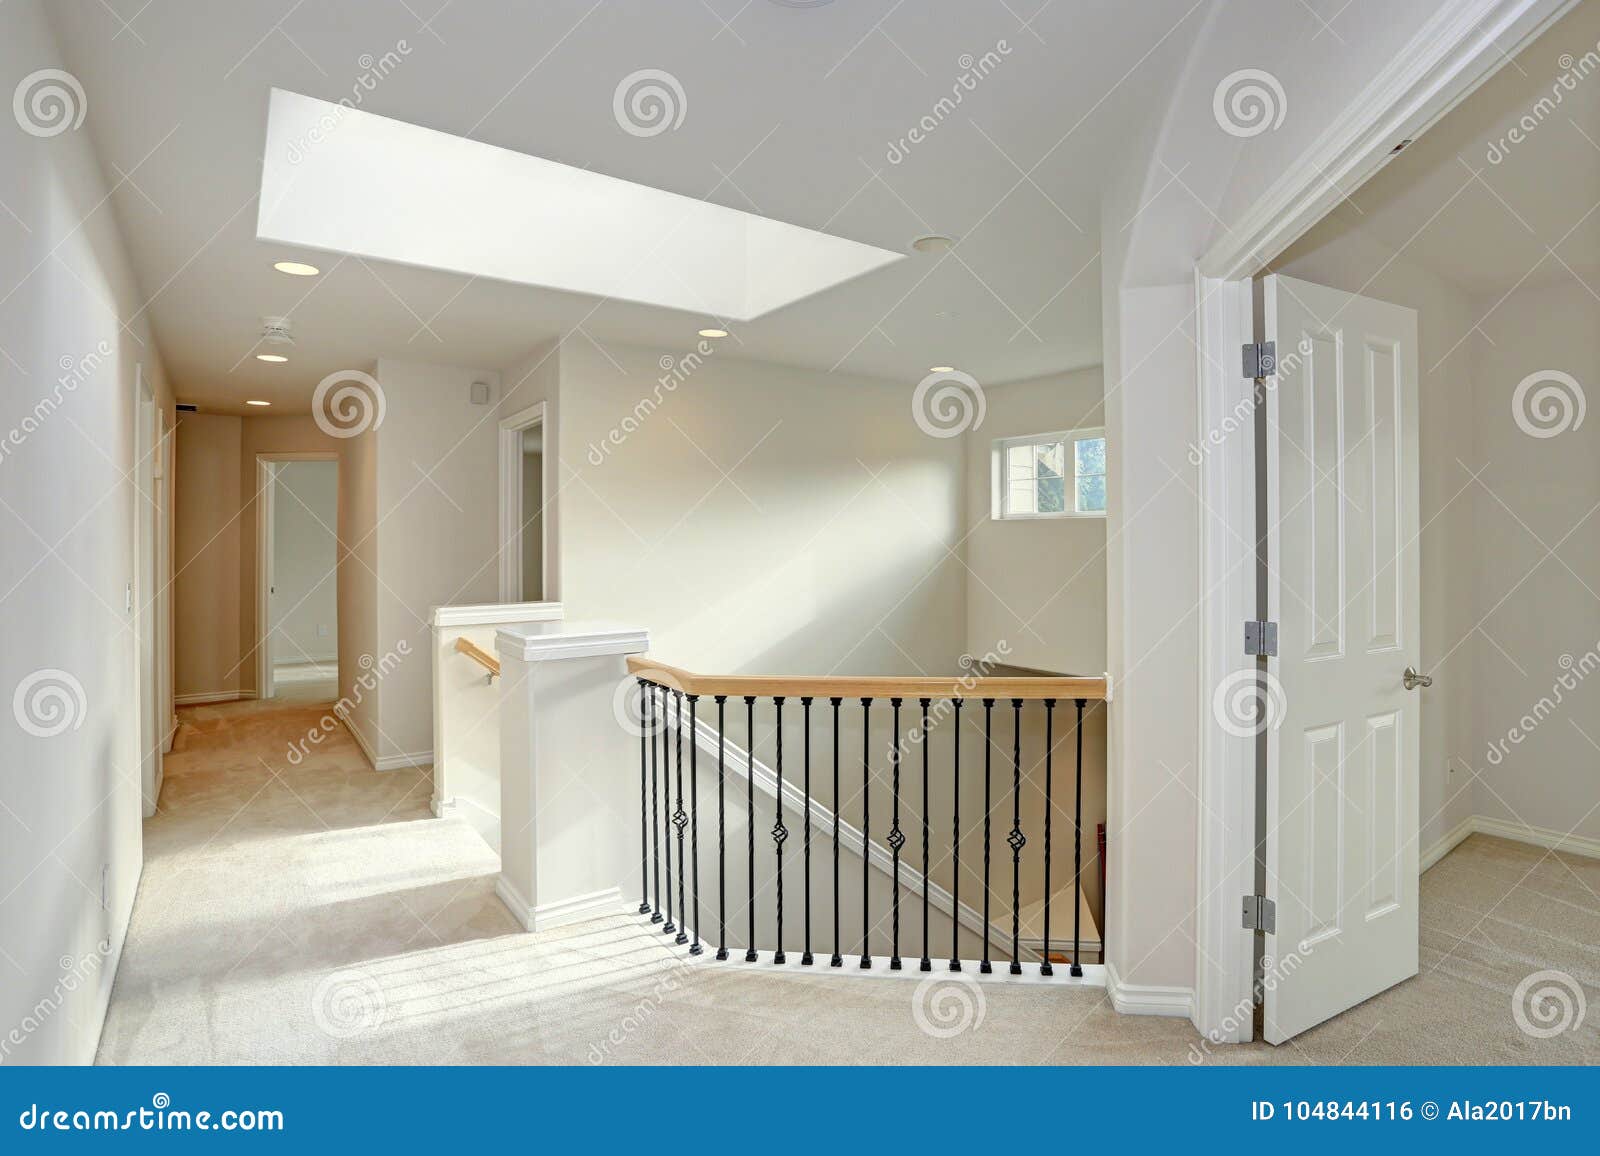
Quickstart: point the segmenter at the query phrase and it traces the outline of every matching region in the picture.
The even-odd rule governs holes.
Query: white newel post
[[[624,910],[623,895],[631,894],[639,873],[638,734],[626,728],[621,688],[627,680],[626,656],[646,651],[649,637],[644,629],[606,623],[544,622],[509,625],[497,630],[495,644],[501,663],[501,871],[495,891],[527,930],[536,931]]]

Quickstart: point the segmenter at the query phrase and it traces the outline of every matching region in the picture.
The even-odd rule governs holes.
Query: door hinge
[[[1275,657],[1278,653],[1278,623],[1271,621],[1255,620],[1245,622],[1245,655]]]
[[[1275,903],[1264,896],[1248,895],[1243,897],[1242,912],[1242,926],[1248,930],[1275,933]]]
[[[1246,343],[1242,347],[1243,376],[1247,378],[1260,379],[1275,375],[1276,368],[1275,342],[1270,341],[1261,343]]]

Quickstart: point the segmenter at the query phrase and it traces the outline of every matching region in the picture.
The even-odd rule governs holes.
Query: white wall
[[[561,596],[569,618],[603,617],[649,628],[656,656],[693,669],[774,673],[952,673],[965,644],[965,574],[955,551],[964,532],[962,439],[930,437],[917,426],[911,403],[913,387],[737,359],[731,350],[717,348],[667,388],[660,360],[688,353],[570,342],[561,349],[560,481]]]
[[[334,660],[337,650],[335,582],[338,462],[291,461],[277,463],[276,486],[273,504],[274,523],[273,574],[273,656],[278,664]]]
[[[0,550],[0,694],[35,704],[32,734],[8,708],[0,720],[0,941],[6,977],[0,988],[0,1053],[6,1063],[91,1062],[141,868],[140,752],[134,615],[125,609],[125,591],[134,578],[135,365],[142,364],[161,406],[170,412],[171,396],[107,200],[108,185],[91,152],[88,125],[49,137],[29,135],[10,122],[0,134],[0,199],[9,211],[0,227],[0,267],[8,271],[0,321]],[[64,66],[37,0],[7,4],[0,67],[8,88],[36,70]],[[99,893],[103,870],[108,884],[105,905]]]
[[[369,757],[375,757],[379,741],[378,695],[367,693],[358,681],[363,676],[362,656],[379,657],[378,634],[377,524],[378,520],[377,475],[377,433],[369,429],[343,440],[339,450],[339,528],[344,543],[338,560],[337,589],[338,656],[340,701],[345,704],[345,723]]]
[[[376,431],[376,661],[405,641],[410,650],[377,688],[376,757],[382,761],[405,760],[426,766],[431,760],[432,681],[430,612],[436,606],[498,601],[498,413],[499,373],[380,358],[376,374],[387,398],[385,417]],[[472,405],[468,391],[475,380],[491,385],[490,405]]]
[[[998,439],[1103,425],[1103,381],[1099,366],[1073,372],[985,388],[986,412],[982,426],[966,434],[966,510],[969,529],[962,548],[967,566],[967,652],[978,656],[991,651],[1002,638],[1010,644],[1012,665],[1076,674],[1101,674],[1106,666],[1105,518],[1000,521],[990,518],[993,444]]]

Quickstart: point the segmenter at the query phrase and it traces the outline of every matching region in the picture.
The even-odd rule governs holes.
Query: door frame
[[[267,699],[275,696],[271,647],[270,600],[274,542],[272,531],[276,481],[276,465],[296,461],[333,461],[339,469],[340,454],[333,451],[286,451],[256,453],[256,563],[255,567],[256,609],[256,667],[255,698]],[[340,549],[335,549],[336,583]]]
[[[1198,765],[1197,883],[1194,1026],[1213,1043],[1248,1042],[1253,1036],[1255,935],[1241,927],[1241,896],[1254,893],[1258,769],[1264,775],[1255,740],[1228,735],[1211,711],[1212,694],[1223,678],[1254,665],[1243,653],[1242,622],[1257,616],[1254,381],[1242,377],[1240,349],[1254,334],[1251,279],[1378,170],[1402,142],[1416,139],[1576,4],[1577,0],[1463,0],[1440,10],[1377,76],[1348,112],[1328,128],[1196,263],[1194,280],[1198,416],[1197,428],[1200,548],[1201,636],[1198,687],[1201,724]]]
[[[142,814],[147,818],[154,814],[163,778],[163,755],[169,736],[165,720],[163,604],[167,595],[162,547],[165,492],[163,453],[162,416],[155,392],[142,363],[134,363],[133,466],[135,514],[133,521],[134,557],[135,666],[138,701]]]
[[[524,603],[521,587],[522,483],[522,436],[526,430],[537,427],[547,436],[545,403],[541,400],[499,421],[499,595],[501,604]],[[549,553],[549,517],[540,518],[541,601],[552,600]],[[552,494],[552,458],[548,442],[541,456],[541,493]]]

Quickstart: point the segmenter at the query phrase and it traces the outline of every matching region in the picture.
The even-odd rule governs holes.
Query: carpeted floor
[[[341,727],[296,763],[288,752],[319,724],[326,705],[297,699],[184,708],[158,812],[146,825],[146,865],[98,1056],[101,1063],[1058,1063],[1600,1063],[1600,863],[1479,836],[1470,838],[1422,879],[1422,974],[1279,1048],[1257,1045],[1203,1049],[1188,1021],[1116,1015],[1101,990],[976,984],[936,973],[931,981],[719,968],[708,956],[691,962],[639,919],[626,915],[536,937],[522,933],[492,891],[498,861],[463,822],[431,818],[427,772],[373,772]],[[1513,992],[1531,973],[1554,969],[1576,979],[1589,1006],[1581,1027],[1542,1039],[1522,1030],[1513,1015]]]

